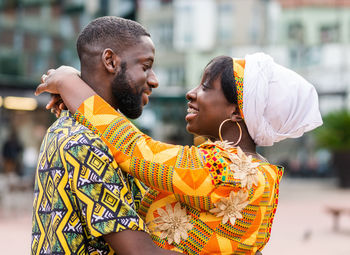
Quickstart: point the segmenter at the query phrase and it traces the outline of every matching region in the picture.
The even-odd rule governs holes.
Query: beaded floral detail
[[[218,202],[214,203],[215,207],[209,211],[214,214],[216,214],[216,217],[223,217],[222,220],[222,224],[226,224],[229,220],[232,225],[234,225],[236,219],[240,219],[243,217],[241,213],[242,210],[249,204],[248,199],[248,192],[243,190],[239,190],[238,192],[231,191],[229,197],[225,197],[220,199]]]
[[[230,170],[234,172],[234,178],[239,179],[241,182],[241,186],[242,188],[246,187],[249,189],[254,185],[258,186],[258,171],[257,167],[259,166],[259,162],[253,162],[253,159],[251,155],[247,156],[238,146],[237,148],[237,154],[231,153],[227,153],[226,156],[230,159],[231,163],[229,166]]]
[[[157,211],[159,215],[153,222],[157,224],[154,231],[161,232],[160,238],[163,239],[167,238],[168,243],[171,244],[174,242],[179,245],[181,239],[185,240],[189,237],[187,232],[191,230],[193,226],[190,222],[192,216],[186,215],[186,209],[181,207],[179,202],[175,204],[174,208],[169,204],[166,205],[165,210],[161,208],[158,208]]]
[[[214,144],[219,146],[224,149],[225,149],[225,150],[234,148],[233,143],[234,142],[230,142],[226,140],[222,141],[215,141]]]

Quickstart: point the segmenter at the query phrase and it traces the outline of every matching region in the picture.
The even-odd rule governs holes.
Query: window
[[[293,23],[289,25],[288,30],[288,39],[291,41],[299,43],[303,43],[304,41],[304,28],[302,24],[300,23]]]
[[[218,37],[221,42],[226,42],[231,40],[232,36],[232,32],[233,28],[232,29],[233,21],[233,8],[232,3],[223,3],[219,5],[218,12],[219,12],[218,19]]]
[[[320,42],[323,43],[331,43],[338,42],[340,38],[340,31],[339,24],[332,24],[328,25],[324,25],[320,27]]]

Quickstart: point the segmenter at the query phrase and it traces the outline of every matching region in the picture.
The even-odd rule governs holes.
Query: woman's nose
[[[196,96],[196,88],[194,88],[190,90],[186,93],[186,99],[190,101],[190,100],[194,100]]]

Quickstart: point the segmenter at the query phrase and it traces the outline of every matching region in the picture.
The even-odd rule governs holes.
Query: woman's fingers
[[[42,83],[38,85],[34,94],[37,96],[45,92],[51,93],[53,94],[57,94],[58,92],[56,88],[54,87],[56,86],[51,86],[45,82],[46,83]]]
[[[53,82],[49,82],[51,81],[51,77],[50,75],[46,75],[44,74],[41,78],[41,83],[38,85],[34,94],[37,96],[44,92],[46,92],[54,94],[58,94],[57,85]]]
[[[45,74],[44,73],[41,77],[41,83],[45,83],[45,79],[46,80],[48,76]]]
[[[61,111],[66,109],[66,107],[63,102],[61,97],[57,94],[52,94],[49,102],[46,106],[46,109],[50,109],[51,113],[55,114],[57,118],[58,117],[59,117],[61,113]]]
[[[54,71],[56,70],[54,69],[50,69],[47,71],[47,75],[49,75]]]
[[[43,83],[41,83],[38,85],[34,94],[36,95],[34,96],[37,96],[44,92],[45,92],[45,88],[46,84],[42,82]]]
[[[59,102],[60,98],[58,95],[53,94],[52,93],[51,98],[49,102],[46,106],[46,109],[50,109],[55,108],[55,104],[56,106]]]
[[[49,69],[45,75],[44,73],[41,77],[41,85],[40,83],[36,90],[35,95],[38,95],[44,92],[50,92],[48,93],[58,94],[58,87],[62,79],[66,79],[68,77],[76,76],[76,75],[80,76],[80,72],[76,69],[72,67],[68,66],[60,66],[59,68],[55,69]]]
[[[61,102],[59,105],[59,109],[62,110],[68,110],[68,109],[64,103],[65,102]]]

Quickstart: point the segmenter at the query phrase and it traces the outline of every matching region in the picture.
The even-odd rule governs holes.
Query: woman
[[[313,129],[322,124],[318,106],[317,94],[313,86],[293,72],[274,63],[271,57],[261,53],[246,56],[244,60],[233,60],[229,57],[217,57],[207,65],[200,85],[186,94],[189,101],[186,119],[188,132],[204,136],[212,140],[197,147],[171,145],[155,141],[143,134],[124,117],[110,106],[84,83],[77,76],[75,72],[60,79],[59,86],[54,82],[50,82],[60,77],[60,70],[50,72],[48,79],[37,88],[37,95],[44,91],[60,94],[70,111],[75,112],[75,118],[82,124],[99,134],[112,151],[115,158],[121,169],[138,178],[151,188],[145,196],[139,212],[146,220],[155,243],[160,247],[189,254],[252,254],[263,249],[270,236],[271,227],[278,200],[278,187],[282,172],[281,168],[268,163],[264,158],[256,153],[256,146],[270,146],[274,143],[289,137],[299,137],[305,132]],[[70,86],[73,80],[76,86]]]

